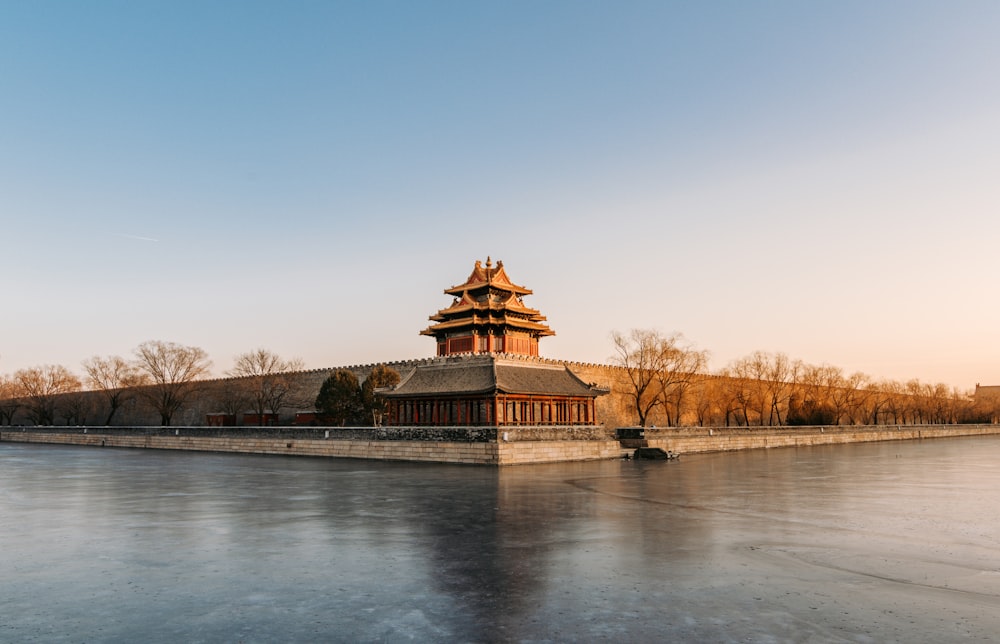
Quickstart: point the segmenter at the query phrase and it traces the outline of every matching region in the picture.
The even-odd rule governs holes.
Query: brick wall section
[[[534,441],[498,443],[498,465],[513,465],[615,459],[622,457],[623,449],[617,440],[589,440],[587,441]]]

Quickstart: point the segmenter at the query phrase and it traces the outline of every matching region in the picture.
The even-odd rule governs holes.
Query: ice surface
[[[928,642],[1000,639],[1000,439],[987,437],[783,449],[684,457],[678,462],[619,461],[494,468],[8,444],[0,444],[0,641],[90,642],[471,641]]]

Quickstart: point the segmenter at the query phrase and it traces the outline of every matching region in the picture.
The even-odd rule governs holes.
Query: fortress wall
[[[630,407],[627,397],[629,386],[625,369],[609,365],[560,361],[551,361],[565,365],[579,378],[585,382],[593,383],[610,389],[610,393],[597,398],[595,404],[595,411],[597,418],[600,423],[609,427],[619,427],[631,425],[635,422],[635,411]],[[651,422],[666,424],[664,420],[652,417]]]
[[[383,364],[395,370],[404,377],[417,366],[434,358],[417,359],[317,369],[285,374],[292,386],[292,393],[288,397],[288,406],[281,411],[281,424],[291,424],[297,411],[311,411],[323,381],[337,370],[346,369],[352,371],[362,383],[377,364]],[[612,388],[612,394],[597,397],[596,410],[598,421],[609,428],[631,424],[633,419],[624,403],[623,393],[626,389],[623,370],[612,366],[578,363],[526,356],[527,361],[537,361],[553,364],[565,364],[582,380]],[[239,378],[221,378],[196,382],[197,391],[175,415],[172,426],[195,427],[204,425],[208,414],[221,413],[224,407],[219,401],[225,397],[225,388],[238,385]],[[141,400],[132,399],[118,411],[112,421],[112,425],[121,427],[138,426],[156,426],[160,424],[160,417]],[[85,420],[87,424],[103,423],[109,411],[103,392],[91,391],[74,394],[86,397],[88,409]],[[15,416],[14,424],[29,424],[27,416],[23,409]]]

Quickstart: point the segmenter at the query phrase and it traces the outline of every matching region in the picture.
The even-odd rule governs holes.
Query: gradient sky
[[[269,2],[0,0],[0,236],[3,261],[0,327],[0,374],[41,364],[63,364],[78,372],[89,355],[127,355],[143,340],[165,340],[204,347],[220,375],[238,354],[261,346],[316,368],[434,355],[434,342],[417,334],[450,299],[441,290],[464,281],[476,259],[502,259],[512,279],[536,291],[525,301],[545,314],[557,334],[540,345],[544,356],[588,362],[606,362],[613,352],[609,332],[643,327],[682,333],[719,368],[758,349],[891,379],[946,383],[961,388],[1000,383],[996,252],[1000,228],[1000,5],[992,1],[696,2],[639,1]]]

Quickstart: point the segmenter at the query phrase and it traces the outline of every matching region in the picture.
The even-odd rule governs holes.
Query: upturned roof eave
[[[433,333],[438,332],[457,329],[465,327],[485,327],[489,326],[500,327],[507,326],[537,333],[538,335],[547,336],[556,335],[554,331],[546,325],[529,321],[515,320],[510,320],[506,319],[497,321],[479,321],[467,318],[461,318],[463,319],[443,321],[437,324],[431,325],[420,332],[421,335],[433,335]]]
[[[532,290],[512,283],[479,281],[480,282],[467,282],[461,285],[455,286],[444,290],[445,294],[456,296],[460,296],[467,292],[473,292],[477,290],[488,288],[494,288],[497,290],[511,292],[521,295],[529,295],[534,294]]]
[[[506,302],[485,302],[471,301],[464,299],[459,302],[438,311],[434,317],[460,313],[469,311],[486,312],[500,312],[505,313],[508,311],[544,319],[539,310],[525,306],[522,304],[510,304]]]

